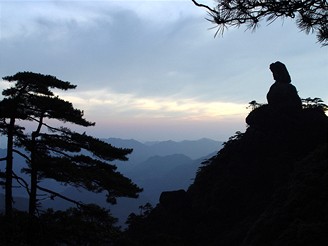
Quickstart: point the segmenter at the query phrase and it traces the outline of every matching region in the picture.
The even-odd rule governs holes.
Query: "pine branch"
[[[58,197],[62,199],[72,203],[76,205],[78,207],[85,207],[87,206],[83,203],[69,198],[54,191],[50,190],[46,188],[40,187],[42,186],[37,185],[37,188],[40,190],[51,194],[51,199],[55,198],[53,197]]]
[[[218,29],[215,35],[219,32],[222,33],[228,27],[239,27],[244,24],[248,25],[247,29],[255,30],[259,22],[266,18],[266,20],[269,24],[280,18],[287,18],[296,19],[296,23],[299,29],[307,34],[316,32],[318,41],[324,46],[328,45],[328,33],[327,29],[328,13],[328,6],[327,1],[317,0],[293,1],[272,1],[242,0],[217,0],[216,7],[212,8],[204,4],[201,4],[194,0],[191,1],[197,6],[208,10],[208,13],[211,17],[209,21],[216,24]]]
[[[20,185],[25,188],[28,194],[30,195],[30,190],[28,186],[28,184],[24,179],[20,177],[14,172],[12,172],[13,176]]]
[[[13,153],[14,152],[18,154],[24,158],[28,161],[31,162],[31,159],[26,155],[19,151],[20,150],[13,149]]]
[[[206,5],[198,3],[197,1],[193,0],[192,1],[196,6],[205,8],[211,12],[218,13],[217,11],[213,9]]]

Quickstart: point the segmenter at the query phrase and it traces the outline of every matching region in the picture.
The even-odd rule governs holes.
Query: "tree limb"
[[[253,30],[259,25],[257,24],[265,18],[269,24],[280,18],[287,18],[296,19],[296,23],[299,29],[307,34],[315,32],[317,35],[317,40],[324,46],[328,45],[328,30],[327,26],[328,14],[328,8],[327,1],[317,0],[289,1],[279,1],[237,0],[217,0],[216,5],[212,8],[204,4],[198,3],[197,0],[191,0],[195,5],[206,9],[211,17],[210,22],[218,24],[217,25],[218,30],[215,35],[220,31],[221,33],[228,27],[238,27],[245,24],[248,25],[248,28]]]
[[[211,12],[218,13],[215,9],[213,9],[206,5],[202,4],[201,4],[194,0],[191,1],[196,5],[196,6],[205,8]]]
[[[37,188],[42,191],[49,193],[52,195],[51,198],[58,197],[62,199],[70,202],[74,204],[78,207],[83,207],[87,206],[83,203],[72,199],[62,195],[54,191],[50,190],[46,188],[40,187],[42,186],[37,185]]]
[[[31,160],[28,156],[19,151],[15,149],[13,149],[13,153],[14,152],[18,154],[24,158],[28,161],[30,162]]]
[[[12,172],[13,178],[15,178],[18,183],[23,187],[24,187],[29,195],[30,195],[30,191],[28,185],[28,184],[23,178],[19,177],[16,173]]]

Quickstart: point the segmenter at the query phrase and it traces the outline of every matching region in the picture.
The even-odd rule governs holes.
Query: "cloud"
[[[115,93],[105,90],[96,90],[79,93],[70,93],[66,92],[61,94],[61,98],[74,102],[76,107],[84,109],[87,114],[94,115],[94,113],[102,115],[106,114],[108,117],[112,116],[118,118],[128,116],[135,118],[171,118],[189,120],[206,120],[217,119],[227,117],[234,115],[245,115],[247,111],[245,104],[230,103],[217,101],[209,102],[205,102],[201,101],[196,98],[191,98],[169,97],[171,98],[154,97],[150,98],[138,97],[132,94],[125,94]]]
[[[43,1],[0,1],[0,77],[14,74],[19,71],[29,71],[54,75],[61,79],[79,85],[73,93],[63,95],[78,107],[85,110],[98,124],[107,121],[107,117],[125,119],[160,119],[183,120],[215,119],[220,121],[225,117],[245,114],[244,110],[250,100],[266,103],[266,94],[273,81],[271,73],[268,68],[269,64],[279,60],[285,63],[300,94],[305,97],[320,97],[327,101],[328,97],[327,90],[323,90],[328,67],[325,54],[326,50],[318,45],[314,36],[300,33],[293,22],[285,21],[283,27],[279,21],[269,26],[262,25],[255,33],[245,32],[241,29],[230,29],[221,37],[214,38],[215,30],[209,30],[213,25],[205,20],[206,11],[193,5],[190,0],[180,1]]]

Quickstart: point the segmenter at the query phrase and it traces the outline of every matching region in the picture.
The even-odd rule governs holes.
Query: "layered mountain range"
[[[157,141],[144,143],[131,139],[108,138],[103,140],[110,143],[114,146],[122,148],[132,148],[133,152],[129,157],[129,161],[115,163],[119,171],[139,186],[144,189],[138,199],[123,198],[119,198],[117,205],[110,205],[106,202],[104,194],[96,194],[82,190],[77,190],[73,187],[60,185],[50,180],[41,181],[47,186],[59,192],[63,195],[86,203],[95,203],[103,207],[108,208],[115,217],[119,218],[119,224],[123,225],[130,213],[139,211],[139,206],[149,203],[154,206],[158,203],[159,197],[162,191],[181,189],[186,189],[192,182],[195,176],[197,170],[203,161],[211,157],[222,146],[222,142],[215,141],[210,139],[188,140],[178,142],[174,141]],[[15,207],[20,210],[27,210],[28,202],[26,191],[23,189],[14,189],[15,199]],[[43,208],[51,208],[63,210],[74,205],[58,198],[53,200],[47,199],[42,202]],[[15,154],[14,158],[15,166],[15,172],[20,174],[20,169],[25,165],[25,161],[19,156]],[[3,206],[4,197],[0,194],[1,209]],[[0,149],[1,156],[5,156],[5,150]],[[28,180],[27,175],[24,179]]]

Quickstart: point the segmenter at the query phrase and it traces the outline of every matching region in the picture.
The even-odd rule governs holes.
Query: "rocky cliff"
[[[219,152],[200,168],[194,181],[187,191],[163,192],[159,204],[147,215],[134,217],[130,222],[130,226],[120,244],[133,245],[218,245],[222,246],[305,245],[328,245],[328,159],[327,154],[328,118],[321,106],[303,107],[294,86],[290,84],[290,76],[281,76],[281,67],[276,72],[275,67],[272,63],[270,67],[276,81],[267,94],[268,103],[254,109],[245,120],[249,126],[245,133],[240,133],[232,137]]]

